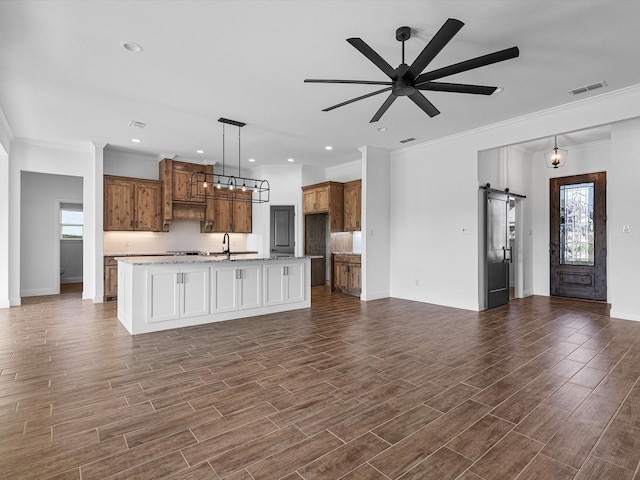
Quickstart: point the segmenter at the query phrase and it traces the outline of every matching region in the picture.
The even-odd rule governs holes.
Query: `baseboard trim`
[[[615,318],[619,319],[635,321],[640,321],[640,314],[634,313],[624,312],[617,310],[616,310],[612,307],[609,314],[611,318]]]

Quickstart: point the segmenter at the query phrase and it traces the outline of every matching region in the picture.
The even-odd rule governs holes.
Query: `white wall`
[[[362,153],[362,232],[361,239],[362,261],[362,285],[361,300],[371,300],[390,297],[390,240],[391,236],[390,197],[390,156],[388,151],[368,146],[360,149]]]
[[[78,283],[83,281],[83,258],[82,254],[83,250],[83,241],[79,239],[69,239],[60,242],[60,283]]]
[[[157,157],[118,150],[113,150],[106,147],[104,150],[104,174],[109,175],[123,176],[155,180],[159,180],[159,160]]]
[[[343,183],[362,178],[362,158],[343,164],[326,168],[326,181],[334,181]]]
[[[612,306],[610,313],[612,317],[640,320],[640,298],[636,273],[640,268],[640,189],[637,184],[640,177],[640,120],[635,120],[613,125],[611,137],[611,163],[613,168],[607,179],[608,183],[609,202],[611,206],[611,212],[608,216],[609,239],[611,246],[608,251],[609,281],[608,285],[609,299]],[[630,233],[623,233],[623,225],[629,225]]]
[[[13,134],[1,107],[0,108],[0,308],[8,308],[10,305],[10,299],[9,287],[10,283],[9,248],[9,229],[10,207],[9,159],[10,143],[13,138]]]
[[[476,167],[478,152],[503,145],[519,144],[529,140],[616,122],[640,116],[640,86],[590,98],[552,109],[392,153],[391,174],[391,292],[393,296],[469,309],[478,309],[478,227]],[[617,158],[638,158],[636,149],[630,134],[617,146],[612,136],[612,147],[617,153],[612,161],[613,175],[618,171],[624,182],[635,183],[636,179],[624,172],[625,164],[616,164]],[[609,277],[609,291],[613,311],[617,311],[616,300],[625,305],[630,300],[624,290],[616,291],[620,282],[618,270],[612,265]],[[624,250],[624,245],[613,235],[608,249],[611,254],[617,248]],[[625,312],[625,319],[639,312],[634,305],[632,312]],[[548,238],[535,244],[538,249],[548,244]],[[612,198],[613,209],[617,203],[615,194]],[[540,274],[534,274],[534,278],[541,279]],[[539,260],[534,254],[534,265]],[[469,235],[462,231],[470,228]]]

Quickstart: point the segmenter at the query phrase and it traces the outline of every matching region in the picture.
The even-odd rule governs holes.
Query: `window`
[[[594,182],[580,184],[564,185],[560,186],[560,264],[575,265],[594,265],[594,224],[593,220],[594,206]]]
[[[63,240],[78,240],[83,238],[83,208],[82,204],[71,204],[61,203],[60,208],[60,238]]]

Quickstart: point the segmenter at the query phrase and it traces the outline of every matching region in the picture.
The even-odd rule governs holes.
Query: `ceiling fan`
[[[514,47],[481,56],[431,71],[421,73],[462,27],[464,23],[456,19],[449,18],[444,24],[410,66],[405,63],[404,42],[411,37],[411,27],[404,26],[396,29],[396,39],[402,43],[402,62],[395,70],[376,52],[360,38],[350,38],[346,40],[365,56],[389,77],[390,81],[345,80],[327,79],[304,79],[305,83],[336,83],[374,85],[386,85],[385,88],[348,100],[322,110],[328,111],[390,90],[389,95],[369,122],[377,122],[399,96],[406,96],[432,118],[441,112],[419,91],[438,91],[485,95],[490,95],[496,91],[498,87],[454,83],[434,82],[434,80],[520,56],[519,49]]]

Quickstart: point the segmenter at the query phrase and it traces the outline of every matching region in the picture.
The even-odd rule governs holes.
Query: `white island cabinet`
[[[239,255],[233,258],[202,256],[176,257],[118,257],[118,318],[131,334],[145,333],[310,307],[310,257],[262,258],[252,255]]]

